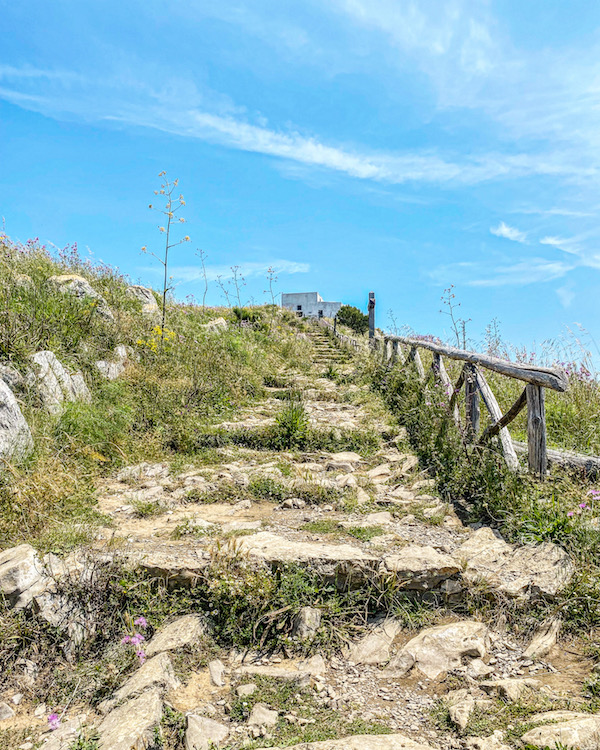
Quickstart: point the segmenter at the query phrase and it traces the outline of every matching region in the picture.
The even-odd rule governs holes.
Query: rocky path
[[[600,733],[600,717],[587,712],[581,688],[592,664],[556,645],[560,622],[549,618],[525,638],[508,631],[501,617],[490,623],[468,618],[470,596],[476,591],[494,601],[525,607],[541,598],[551,602],[573,573],[566,553],[552,544],[518,547],[507,543],[489,528],[469,528],[435,494],[434,481],[421,471],[399,428],[364,386],[338,384],[321,376],[328,367],[350,371],[353,362],[318,329],[314,334],[315,366],[312,375],[286,374],[293,388],[302,390],[311,424],[341,431],[370,430],[380,436],[380,449],[370,456],[351,451],[278,452],[229,446],[214,451],[209,462],[187,467],[145,463],[122,470],[99,487],[99,509],[110,522],[99,532],[98,548],[110,541],[133,567],[164,580],[167,586],[195,586],[216,558],[241,560],[246,567],[285,573],[290,565],[315,573],[322,581],[350,591],[367,587],[394,588],[406,601],[406,613],[382,610],[364,622],[363,629],[331,634],[332,648],[314,649],[310,643],[326,643],[318,602],[303,601],[294,614],[289,648],[275,652],[219,650],[206,665],[181,670],[181,655],[202,647],[211,636],[207,619],[194,612],[165,624],[146,645],[146,660],[107,702],[86,713],[86,723],[98,727],[100,748],[111,750],[152,747],[153,729],[169,709],[186,714],[186,749],[292,746],[301,740],[316,740],[302,748],[387,750],[423,747],[495,749],[523,742],[541,747],[559,743],[591,749]],[[258,429],[272,424],[283,405],[280,388],[271,388],[267,399],[214,429]],[[59,729],[43,736],[45,750],[69,750],[83,720],[71,711]],[[37,597],[40,581],[32,581],[31,598]]]

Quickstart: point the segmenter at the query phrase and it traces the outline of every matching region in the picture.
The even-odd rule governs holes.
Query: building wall
[[[341,302],[324,301],[317,292],[309,292],[305,293],[286,293],[282,294],[282,306],[287,308],[295,312],[303,317],[318,317],[321,310],[323,317],[333,318],[337,313],[342,305]],[[297,310],[299,305],[302,310]]]

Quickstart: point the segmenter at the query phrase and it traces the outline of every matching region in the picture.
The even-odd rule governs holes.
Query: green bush
[[[339,323],[348,327],[360,334],[362,334],[368,331],[369,323],[368,315],[363,313],[356,307],[347,305],[343,305],[338,312],[336,317]]]

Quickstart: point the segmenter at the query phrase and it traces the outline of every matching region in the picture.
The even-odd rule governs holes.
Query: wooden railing
[[[600,458],[572,452],[548,449],[545,410],[545,388],[564,393],[568,387],[568,378],[564,370],[511,362],[484,354],[460,349],[425,339],[386,335],[370,339],[371,350],[389,366],[412,366],[425,389],[432,378],[444,388],[448,396],[450,413],[457,424],[474,444],[484,445],[498,435],[507,465],[513,470],[520,469],[518,454],[527,453],[529,470],[542,479],[546,475],[549,461],[582,469],[589,474],[600,475]],[[503,414],[498,402],[483,373],[483,368],[526,383],[525,387],[513,405]],[[527,445],[512,440],[508,426],[524,408],[527,408]],[[338,331],[329,321],[321,320],[320,324],[330,330],[342,344],[358,349],[360,345],[357,340]],[[465,363],[456,382],[452,383],[444,364],[444,358]],[[420,348],[429,351],[433,354],[431,366],[427,374],[419,353]],[[482,401],[492,420],[485,429],[481,429],[480,405]],[[465,417],[463,422],[457,400],[464,386],[465,394]]]

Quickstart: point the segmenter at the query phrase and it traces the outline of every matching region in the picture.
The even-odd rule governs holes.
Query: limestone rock
[[[236,693],[238,697],[247,697],[252,695],[258,688],[256,684],[250,683],[244,683],[246,684],[239,685],[236,689]]]
[[[187,646],[193,646],[199,642],[208,632],[208,626],[204,617],[197,615],[186,615],[179,618],[173,622],[159,629],[153,637],[146,645],[145,652],[147,657],[151,657],[158,653],[175,650]]]
[[[505,679],[493,680],[484,681],[480,683],[482,689],[490,695],[497,695],[510,701],[517,702],[524,693],[529,690],[536,690],[540,688],[542,684],[540,681],[532,678],[509,678]]]
[[[84,277],[74,274],[53,276],[48,279],[48,283],[62,293],[69,294],[80,299],[87,299],[94,303],[97,313],[106,320],[113,321],[114,317],[104,297],[94,290],[90,283]]]
[[[345,656],[349,661],[355,664],[376,665],[388,662],[390,658],[390,650],[395,638],[401,631],[401,626],[399,622],[393,619],[389,618],[375,625],[369,633],[357,642],[351,645],[346,651]]]
[[[54,580],[49,580],[46,589],[33,597],[33,606],[38,616],[46,622],[68,636],[68,643],[64,647],[68,658],[72,657],[74,651],[86,641],[93,637],[96,629],[96,624],[93,616],[65,595],[58,591]]]
[[[142,305],[142,314],[153,320],[158,320],[159,316],[160,310],[153,293],[151,289],[138,285],[133,285],[127,288],[126,293],[130,298],[138,300]]]
[[[278,712],[274,710],[269,709],[267,705],[261,703],[257,703],[253,707],[250,715],[248,719],[248,725],[253,726],[275,726],[278,721]]]
[[[185,737],[185,750],[208,750],[213,747],[221,745],[229,735],[229,728],[225,725],[209,718],[193,714],[189,714],[187,718],[187,727]]]
[[[503,743],[503,736],[501,730],[496,730],[488,737],[472,737],[467,740],[467,746],[468,750],[511,750],[511,746]]]
[[[364,462],[360,455],[355,452],[347,451],[343,452],[339,452],[331,455],[331,460],[350,464],[358,464]]]
[[[300,609],[294,618],[292,630],[292,636],[304,640],[312,640],[315,636],[321,624],[321,611],[313,607],[307,606]]]
[[[180,547],[165,546],[161,547],[153,547],[131,555],[132,560],[138,559],[138,567],[149,575],[158,578],[164,579],[169,587],[194,585],[205,570],[209,562],[208,554],[198,550],[186,550]]]
[[[543,623],[537,628],[529,645],[524,652],[524,657],[532,659],[538,659],[547,655],[556,643],[561,626],[561,619],[558,617],[554,617]]]
[[[211,333],[227,330],[228,326],[227,322],[224,318],[220,317],[219,318],[212,320],[207,323],[200,326]]]
[[[0,378],[0,458],[8,460],[25,457],[34,449],[33,440],[30,429],[11,390],[4,380]]]
[[[285,750],[432,750],[431,746],[417,742],[402,734],[387,734],[385,735],[356,735],[340,739],[320,741],[291,746],[288,746]],[[284,750],[281,747],[271,747],[266,750]]]
[[[208,665],[209,672],[212,684],[218,687],[222,687],[225,685],[225,681],[224,677],[225,673],[225,667],[223,663],[218,659],[214,660],[211,660]]]
[[[128,701],[112,711],[101,723],[98,729],[100,737],[99,744],[100,750],[145,750],[151,745],[153,730],[161,721],[163,711],[161,696],[159,690],[153,689],[132,700]]]
[[[124,345],[119,345],[114,349],[113,358],[109,360],[100,360],[95,363],[97,368],[105,379],[112,381],[119,377],[123,373],[130,362],[133,351],[131,348]]]
[[[579,717],[563,722],[537,727],[526,732],[521,739],[524,743],[542,748],[578,748],[578,750],[597,750],[600,736],[600,715],[583,714]],[[553,711],[549,714],[540,716],[540,721],[546,715],[552,720]]]
[[[550,597],[556,595],[569,581],[573,572],[573,566],[566,552],[553,543],[548,543],[518,547],[508,544],[491,529],[487,527],[481,527],[455,552],[457,559],[466,561],[466,568],[462,576],[468,581],[482,580],[501,593],[513,597],[524,599],[541,595]]]
[[[452,722],[462,731],[466,729],[470,716],[475,707],[475,699],[471,696],[467,696],[467,697],[448,706],[449,716]]]
[[[384,561],[385,569],[396,574],[407,589],[426,590],[434,588],[442,581],[454,575],[459,572],[459,567],[454,559],[448,555],[440,553],[430,546],[408,545],[395,554],[386,557]]]
[[[295,563],[310,567],[326,578],[337,578],[345,583],[361,583],[366,575],[376,569],[379,562],[378,558],[365,552],[360,548],[345,544],[332,544],[317,542],[290,541],[284,537],[267,532],[263,532],[236,540],[237,553],[248,554],[250,558],[271,564],[284,563]]]
[[[433,679],[450,670],[460,668],[466,658],[483,658],[487,652],[488,638],[488,629],[484,624],[472,621],[462,621],[428,628],[409,641],[391,661],[384,673],[402,676],[415,666],[427,677]]]
[[[149,659],[113,694],[112,698],[101,703],[99,707],[102,713],[107,713],[124,701],[137,697],[149,689],[153,689],[162,696],[165,692],[177,689],[181,684],[175,675],[172,663],[167,653],[163,652]]]
[[[15,716],[15,712],[13,708],[9,706],[6,702],[0,702],[0,722],[14,717]]]
[[[77,400],[91,401],[91,395],[80,372],[70,375],[52,351],[41,351],[31,356],[32,365],[27,378],[30,385],[36,388],[46,410],[52,414],[59,414],[62,408],[63,403]]]
[[[28,606],[32,601],[34,596],[42,592],[48,584],[48,580],[44,573],[43,566],[34,548],[26,543],[4,551],[0,553],[0,588],[10,606],[20,609]]]

